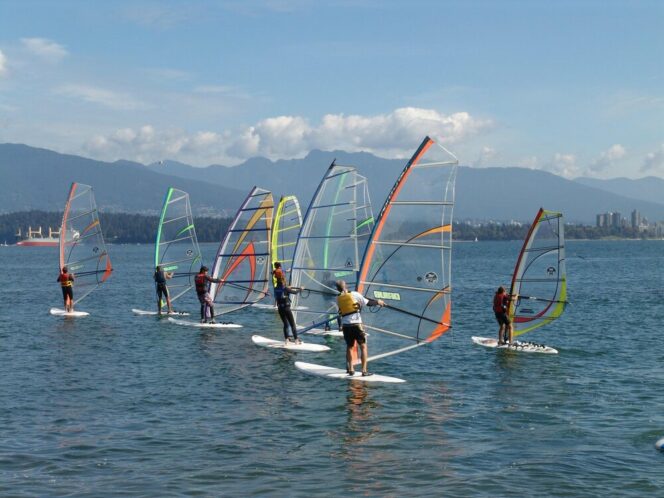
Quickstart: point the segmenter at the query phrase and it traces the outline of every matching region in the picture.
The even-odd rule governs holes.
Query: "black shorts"
[[[158,298],[161,300],[162,296],[166,298],[170,297],[169,296],[167,285],[164,283],[158,283],[156,286],[156,290]]]
[[[351,324],[349,325],[343,325],[343,335],[347,345],[349,348],[354,346],[356,341],[361,345],[366,343],[366,334],[361,324]]]
[[[67,286],[65,287],[61,287],[63,296],[63,297],[65,300],[68,296],[73,302],[73,289],[71,286]]]
[[[500,325],[510,325],[510,321],[508,317],[506,312],[500,312],[502,313],[495,312],[495,315],[496,319]]]

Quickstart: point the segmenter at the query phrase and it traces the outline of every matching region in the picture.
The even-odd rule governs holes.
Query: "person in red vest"
[[[64,301],[65,312],[73,312],[74,310],[73,289],[74,277],[73,273],[68,273],[68,268],[64,266],[56,281],[60,283]]]
[[[509,344],[512,342],[512,335],[513,333],[512,324],[508,316],[510,297],[505,291],[504,287],[500,286],[495,293],[493,303],[493,309],[496,319],[499,324],[498,339],[498,344],[501,345],[506,343]]]

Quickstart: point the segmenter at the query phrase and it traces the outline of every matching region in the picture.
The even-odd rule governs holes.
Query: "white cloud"
[[[146,104],[133,98],[129,95],[93,86],[80,84],[67,84],[56,89],[56,93],[72,98],[99,105],[110,109],[119,110],[138,110],[148,108]]]
[[[265,119],[243,129],[222,132],[204,131],[192,134],[179,130],[156,131],[150,125],[139,130],[119,130],[108,136],[96,136],[85,144],[86,151],[94,156],[109,159],[126,158],[149,162],[165,158],[182,160],[200,164],[219,162],[229,164],[258,155],[274,159],[302,157],[313,149],[340,149],[351,152],[365,151],[386,157],[408,157],[425,134],[439,139],[445,144],[454,144],[490,129],[493,125],[490,120],[476,118],[465,112],[443,115],[434,110],[414,108],[401,108],[387,114],[368,116],[335,114],[324,116],[318,125],[313,125],[302,116],[279,116]]]
[[[539,160],[537,156],[528,156],[520,159],[516,162],[516,166],[531,169],[537,169],[539,166]]]
[[[57,61],[68,55],[68,51],[61,45],[51,40],[40,38],[21,38],[21,42],[26,49],[31,53],[40,57],[42,57],[51,61]]]
[[[589,164],[589,170],[593,172],[599,172],[607,169],[617,161],[625,157],[627,151],[621,144],[613,144],[610,148],[603,152],[594,160]]]
[[[7,73],[7,59],[5,55],[4,55],[2,51],[0,51],[0,77],[1,77]]]
[[[642,172],[657,172],[664,173],[664,143],[655,151],[647,154],[645,158],[642,166],[640,170]]]
[[[473,166],[485,166],[491,163],[496,157],[496,153],[495,149],[489,146],[484,146],[480,151],[478,158],[473,162]]]
[[[548,162],[543,169],[566,178],[573,178],[579,176],[580,170],[576,163],[577,160],[575,155],[571,154],[556,153],[550,162]]]

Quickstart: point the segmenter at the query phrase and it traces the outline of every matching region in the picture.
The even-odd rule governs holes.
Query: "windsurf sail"
[[[274,216],[271,240],[271,262],[281,262],[287,282],[290,278],[295,248],[302,223],[302,216],[298,200],[294,195],[281,197]],[[276,282],[273,277],[272,285],[275,286]]]
[[[386,307],[363,311],[362,320],[371,334],[369,349],[372,354],[368,359],[374,360],[402,352],[435,341],[451,328],[451,273],[452,219],[455,191],[455,182],[458,159],[427,136],[406,165],[389,194],[378,216],[363,257],[357,290],[367,298],[380,299],[386,303]]]
[[[172,279],[167,282],[172,303],[194,286],[194,277],[201,264],[201,253],[197,239],[189,197],[186,192],[173,188],[169,188],[165,197],[160,217],[155,244],[154,266],[160,266],[164,272],[174,273]],[[161,307],[165,306],[166,302],[162,302]]]
[[[361,256],[374,223],[367,181],[353,166],[336,165],[334,161],[326,172],[318,187],[306,212],[295,250],[290,285],[305,289],[293,297],[294,313],[298,325],[307,326],[324,322],[337,316],[335,281],[342,279],[346,281],[350,289],[354,289]]]
[[[218,250],[212,270],[212,277],[223,279],[221,284],[212,283],[209,290],[215,304],[215,312],[219,314],[228,313],[248,306],[264,298],[268,293],[269,284],[271,280],[270,271],[270,252],[271,232],[274,204],[271,192],[254,187],[239,209]]]
[[[545,325],[561,316],[567,302],[567,281],[565,263],[563,214],[559,212],[550,211],[540,208],[524,242],[516,264],[512,280],[510,294],[512,298],[509,311],[515,337]]]
[[[112,270],[111,263],[104,240],[92,187],[81,183],[72,183],[65,207],[61,226],[59,242],[59,257],[60,269],[65,266],[75,275],[74,292],[75,298],[74,303],[78,303],[110,277]]]

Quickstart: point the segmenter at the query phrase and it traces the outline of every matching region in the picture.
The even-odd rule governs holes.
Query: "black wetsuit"
[[[166,277],[163,270],[155,271],[154,278],[156,285],[156,290],[159,302],[162,302],[162,299],[167,299],[169,296],[168,290],[166,282]]]
[[[292,313],[291,306],[290,294],[296,294],[296,292],[287,287],[277,287],[275,290],[275,298],[279,315],[283,323],[283,330],[285,340],[289,339],[289,327],[292,332],[293,337],[296,341],[298,339],[296,326],[294,317]]]

